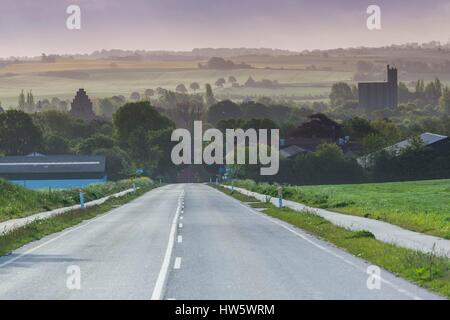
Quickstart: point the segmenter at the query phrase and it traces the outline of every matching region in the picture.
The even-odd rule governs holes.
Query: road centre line
[[[167,279],[168,272],[174,246],[177,230],[176,225],[177,227],[178,220],[180,213],[180,201],[179,203],[175,215],[173,219],[169,236],[169,239],[164,258],[157,280],[152,295],[151,300],[161,300]],[[179,197],[184,196],[184,189]]]
[[[176,257],[174,265],[174,269],[180,269],[181,267],[181,257]]]

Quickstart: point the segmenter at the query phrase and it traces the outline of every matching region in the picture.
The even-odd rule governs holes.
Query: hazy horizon
[[[339,2],[329,0],[313,1],[277,0],[230,0],[226,1],[188,0],[47,0],[2,0],[0,7],[0,57],[21,56],[38,56],[42,53],[53,54],[85,54],[104,49],[163,51],[190,51],[194,48],[270,48],[295,51],[356,47],[377,47],[412,42],[449,41],[450,35],[441,30],[450,29],[450,3],[445,0],[430,0],[426,2],[417,0],[397,1],[380,0],[376,1],[347,0]],[[366,28],[366,8],[372,4],[380,5],[382,12],[382,30],[371,31]],[[71,30],[66,29],[66,7],[71,4],[80,5],[82,12],[82,30]]]

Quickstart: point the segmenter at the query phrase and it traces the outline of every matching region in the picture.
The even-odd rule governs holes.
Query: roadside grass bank
[[[334,225],[321,217],[309,212],[300,212],[287,208],[278,208],[270,203],[266,203],[260,202],[255,198],[244,195],[219,186],[212,186],[222,192],[240,201],[247,202],[256,202],[249,205],[255,208],[265,208],[264,213],[269,216],[286,222],[310,233],[339,247],[356,256],[393,273],[418,285],[431,290],[447,298],[450,298],[450,259],[436,256],[433,254],[427,254],[399,247],[376,240],[371,232],[365,231],[350,231]]]
[[[117,207],[125,204],[141,196],[152,189],[157,187],[156,185],[148,183],[141,185],[136,191],[117,198],[111,198],[102,204],[83,209],[74,210],[69,212],[46,219],[33,222],[25,226],[16,229],[4,235],[0,236],[0,256],[6,255],[14,250],[19,248],[26,244],[40,239],[46,236],[76,225],[82,222],[93,218],[109,211]]]
[[[304,204],[308,206],[325,209],[336,212],[384,221],[401,227],[410,230],[435,236],[450,239],[450,180],[434,180],[403,182],[342,185],[304,186],[283,186],[283,198]],[[278,193],[276,185],[265,183],[256,183],[250,180],[239,180],[233,182],[235,186],[259,193],[277,197]]]
[[[79,203],[79,189],[37,190],[33,190],[27,189],[0,179],[0,222],[6,221],[12,219],[26,217],[35,213],[48,211],[59,208],[75,205]],[[146,178],[140,178],[131,180],[123,180],[115,182],[109,182],[105,184],[98,184],[89,186],[81,189],[84,194],[85,203],[91,201],[132,188],[132,184],[136,182],[136,186],[141,186],[150,183],[150,179]]]

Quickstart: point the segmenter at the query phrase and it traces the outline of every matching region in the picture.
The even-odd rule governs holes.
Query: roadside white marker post
[[[84,199],[84,194],[81,190],[79,194],[80,204],[80,208],[83,209],[85,208]]]
[[[278,207],[281,208],[283,207],[282,190],[282,186],[279,186],[278,189]]]

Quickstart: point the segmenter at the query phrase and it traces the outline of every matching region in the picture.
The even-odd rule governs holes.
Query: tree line
[[[406,138],[412,137],[427,131],[450,136],[450,116],[434,104],[446,101],[447,89],[436,79],[428,84],[418,80],[415,91],[409,91],[409,101],[416,106],[412,110],[402,103],[397,110],[365,111],[352,106],[356,96],[355,88],[342,83],[333,84],[329,102],[294,104],[287,101],[281,102],[267,98],[238,102],[216,99],[211,85],[207,84],[203,94],[189,94],[159,88],[146,90],[145,97],[140,96],[127,100],[123,95],[96,100],[101,107],[95,111],[103,116],[89,123],[69,116],[67,102],[56,98],[47,101],[57,107],[29,113],[26,107],[36,103],[31,90],[26,95],[23,91],[19,98],[19,110],[0,111],[0,155],[24,155],[34,152],[49,154],[81,154],[104,155],[108,158],[109,176],[115,179],[134,174],[138,168],[143,168],[148,175],[175,179],[181,168],[173,166],[169,158],[172,147],[170,136],[173,129],[180,127],[190,129],[194,121],[202,119],[205,127],[214,127],[223,131],[227,128],[249,128],[280,129],[282,138],[303,126],[313,135],[320,135],[307,125],[313,121],[312,116],[318,113],[342,127],[342,136],[350,136],[353,155],[349,155],[331,139],[311,152],[282,161],[279,175],[274,180],[298,184],[343,183],[378,180],[413,179],[418,177],[417,162],[428,169],[420,171],[423,177],[442,177],[449,159],[445,158],[434,161],[432,150],[417,148],[400,157],[382,153],[377,157],[375,167],[369,171],[359,166],[355,159],[359,156],[375,152]],[[236,177],[259,179],[254,175],[258,167],[234,167]],[[432,102],[435,113],[427,113],[427,102]],[[208,168],[210,174],[217,174],[218,168]],[[398,170],[402,165],[406,170]]]

